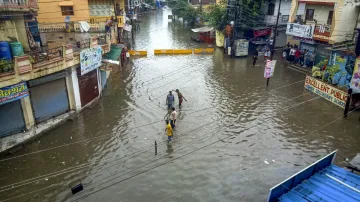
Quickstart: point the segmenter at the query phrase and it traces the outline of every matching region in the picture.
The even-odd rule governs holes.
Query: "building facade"
[[[339,63],[340,71],[331,76],[331,78],[328,82],[334,85],[344,86],[348,86],[354,66],[356,56],[354,52],[354,48],[355,28],[357,28],[359,12],[360,11],[359,6],[352,1],[340,0],[308,0],[306,1],[292,0],[288,25],[286,30],[290,44],[298,45],[301,49],[305,49],[311,52],[315,55],[315,66],[322,61],[326,61],[328,66]],[[344,59],[339,62],[338,57]]]
[[[293,2],[290,0],[281,0],[281,5],[279,0],[271,0],[266,2],[263,8],[263,12],[265,15],[265,25],[272,28],[272,38],[276,36],[276,42],[275,47],[283,47],[285,46],[287,41],[286,30],[286,26],[289,20],[291,4]],[[280,4],[280,9],[280,13],[278,21],[277,33],[275,33],[275,28],[274,30],[276,23],[278,14],[279,4]]]
[[[80,42],[79,46],[76,44],[70,44],[53,47],[42,47],[37,50],[32,50],[21,55],[12,57],[13,65],[9,71],[0,71],[0,153],[22,144],[40,134],[63,122],[73,114],[80,111],[99,98],[109,76],[110,72],[100,67],[103,54],[109,52],[111,41],[110,34],[107,34],[104,41],[99,36],[95,36]],[[91,66],[84,72],[84,54],[87,52],[92,55],[97,55],[96,65]]]
[[[39,0],[39,6],[38,19],[39,23],[64,23],[65,17],[68,16],[70,17],[71,21],[85,21],[92,22],[105,21],[116,14],[121,17],[125,11],[125,0],[110,1],[112,0],[98,0],[100,1],[91,0],[81,1],[83,0],[60,1],[53,1]]]

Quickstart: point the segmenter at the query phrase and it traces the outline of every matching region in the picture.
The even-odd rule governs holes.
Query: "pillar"
[[[30,95],[21,99],[21,103],[24,119],[27,131],[28,130],[30,130],[34,125],[35,127],[35,120],[31,103],[30,99]]]

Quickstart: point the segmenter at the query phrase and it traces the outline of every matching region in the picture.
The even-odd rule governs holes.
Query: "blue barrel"
[[[13,56],[20,56],[24,55],[24,51],[21,43],[19,42],[11,42],[10,45]]]
[[[12,59],[12,55],[10,49],[9,43],[5,41],[1,41],[0,44],[0,59],[5,59],[10,60]]]

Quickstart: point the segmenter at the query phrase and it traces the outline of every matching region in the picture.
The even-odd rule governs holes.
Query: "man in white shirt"
[[[175,124],[177,116],[177,111],[176,113],[175,107],[172,107],[172,111],[170,115],[170,124],[172,128],[175,128]]]
[[[295,48],[292,47],[290,51],[290,62],[293,62],[295,59]]]

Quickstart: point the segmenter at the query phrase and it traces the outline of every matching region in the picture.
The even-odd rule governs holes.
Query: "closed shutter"
[[[82,76],[80,76],[78,77],[80,92],[81,104],[82,108],[84,106],[99,96],[98,83],[97,73],[97,69],[94,70]]]
[[[106,77],[106,71],[100,71],[101,77],[101,81],[102,89],[104,89],[106,84],[106,80],[107,82]]]
[[[21,104],[20,100],[17,100],[6,104],[0,105],[0,115],[1,113],[0,120],[0,126],[1,124],[0,131],[0,137],[2,137],[21,132],[25,130],[25,123],[21,106]]]
[[[36,122],[38,123],[59,115],[69,111],[69,106],[68,97],[66,89],[65,77],[57,80],[38,85],[30,88],[30,95],[35,116]]]

